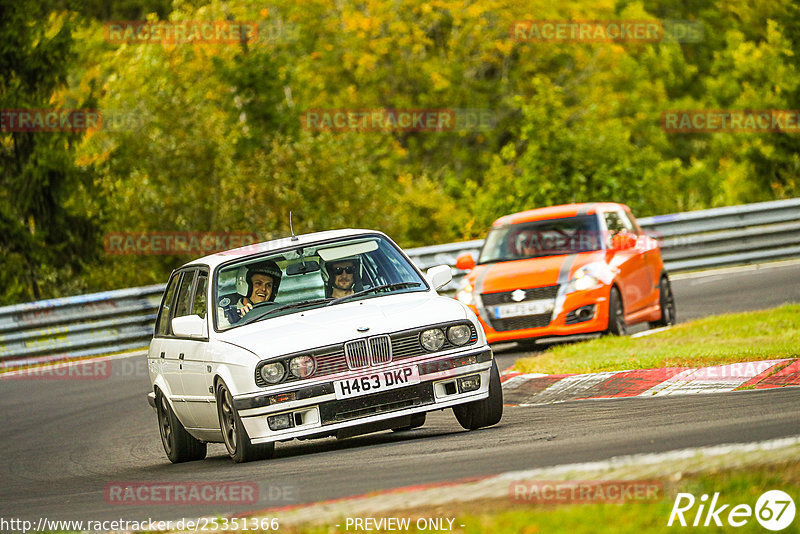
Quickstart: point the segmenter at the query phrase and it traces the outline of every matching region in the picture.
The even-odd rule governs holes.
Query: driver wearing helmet
[[[230,324],[236,323],[245,315],[252,310],[254,305],[264,302],[273,302],[278,291],[281,279],[282,272],[278,265],[272,260],[267,260],[256,264],[245,267],[241,267],[237,273],[236,280],[237,295],[242,297],[232,306],[230,297],[221,298],[220,305],[225,313],[225,317]]]
[[[325,263],[324,267],[321,271],[323,279],[325,283],[325,297],[339,298],[352,294],[362,289],[361,276],[361,263],[359,257],[349,257],[340,259]]]

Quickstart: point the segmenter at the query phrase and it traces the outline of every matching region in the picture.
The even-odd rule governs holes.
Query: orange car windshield
[[[603,249],[603,240],[600,232],[596,214],[507,225],[491,229],[485,241],[478,263],[486,263],[591,251]]]

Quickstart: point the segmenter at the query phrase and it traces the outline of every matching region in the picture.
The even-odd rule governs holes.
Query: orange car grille
[[[553,285],[540,287],[523,289],[525,296],[521,301],[536,300],[554,298],[557,296],[559,285]],[[484,306],[491,306],[501,304],[517,302],[511,298],[514,291],[505,291],[507,292],[487,293],[480,294]]]
[[[551,318],[551,312],[541,314],[501,319],[493,319],[491,324],[496,331],[504,331],[517,330],[531,328],[535,328],[547,326],[550,322]]]

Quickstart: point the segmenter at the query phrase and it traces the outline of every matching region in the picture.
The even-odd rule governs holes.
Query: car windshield
[[[507,225],[491,229],[487,236],[479,258],[478,263],[487,263],[520,259],[600,250],[603,246],[596,214]]]
[[[216,323],[219,331],[291,313],[394,293],[425,291],[429,288],[415,269],[391,242],[379,236],[372,235],[303,246],[269,255],[252,256],[224,266],[216,271]]]

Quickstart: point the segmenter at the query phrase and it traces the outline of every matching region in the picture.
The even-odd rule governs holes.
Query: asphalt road
[[[800,434],[800,391],[796,388],[668,398],[583,401],[536,407],[508,407],[498,426],[473,432],[463,431],[450,411],[433,413],[424,427],[404,434],[386,432],[339,441],[332,439],[278,444],[274,460],[238,465],[231,463],[221,445],[210,446],[207,460],[172,466],[161,448],[155,415],[144,399],[149,386],[143,357],[114,361],[110,375],[97,380],[0,380],[0,401],[3,407],[3,451],[0,463],[0,518],[47,519],[169,519],[231,513],[323,500],[410,485],[446,481],[513,470],[603,459],[626,454],[666,451],[678,448],[761,440]],[[800,302],[800,266],[790,265],[766,270],[730,272],[725,275],[677,280],[674,284],[680,320],[721,312],[765,308],[785,302]],[[107,488],[134,483],[228,482],[258,485],[258,502],[235,506],[223,502],[188,505],[169,505],[148,503],[120,504],[107,501]],[[512,361],[520,354],[506,349],[500,358]]]

